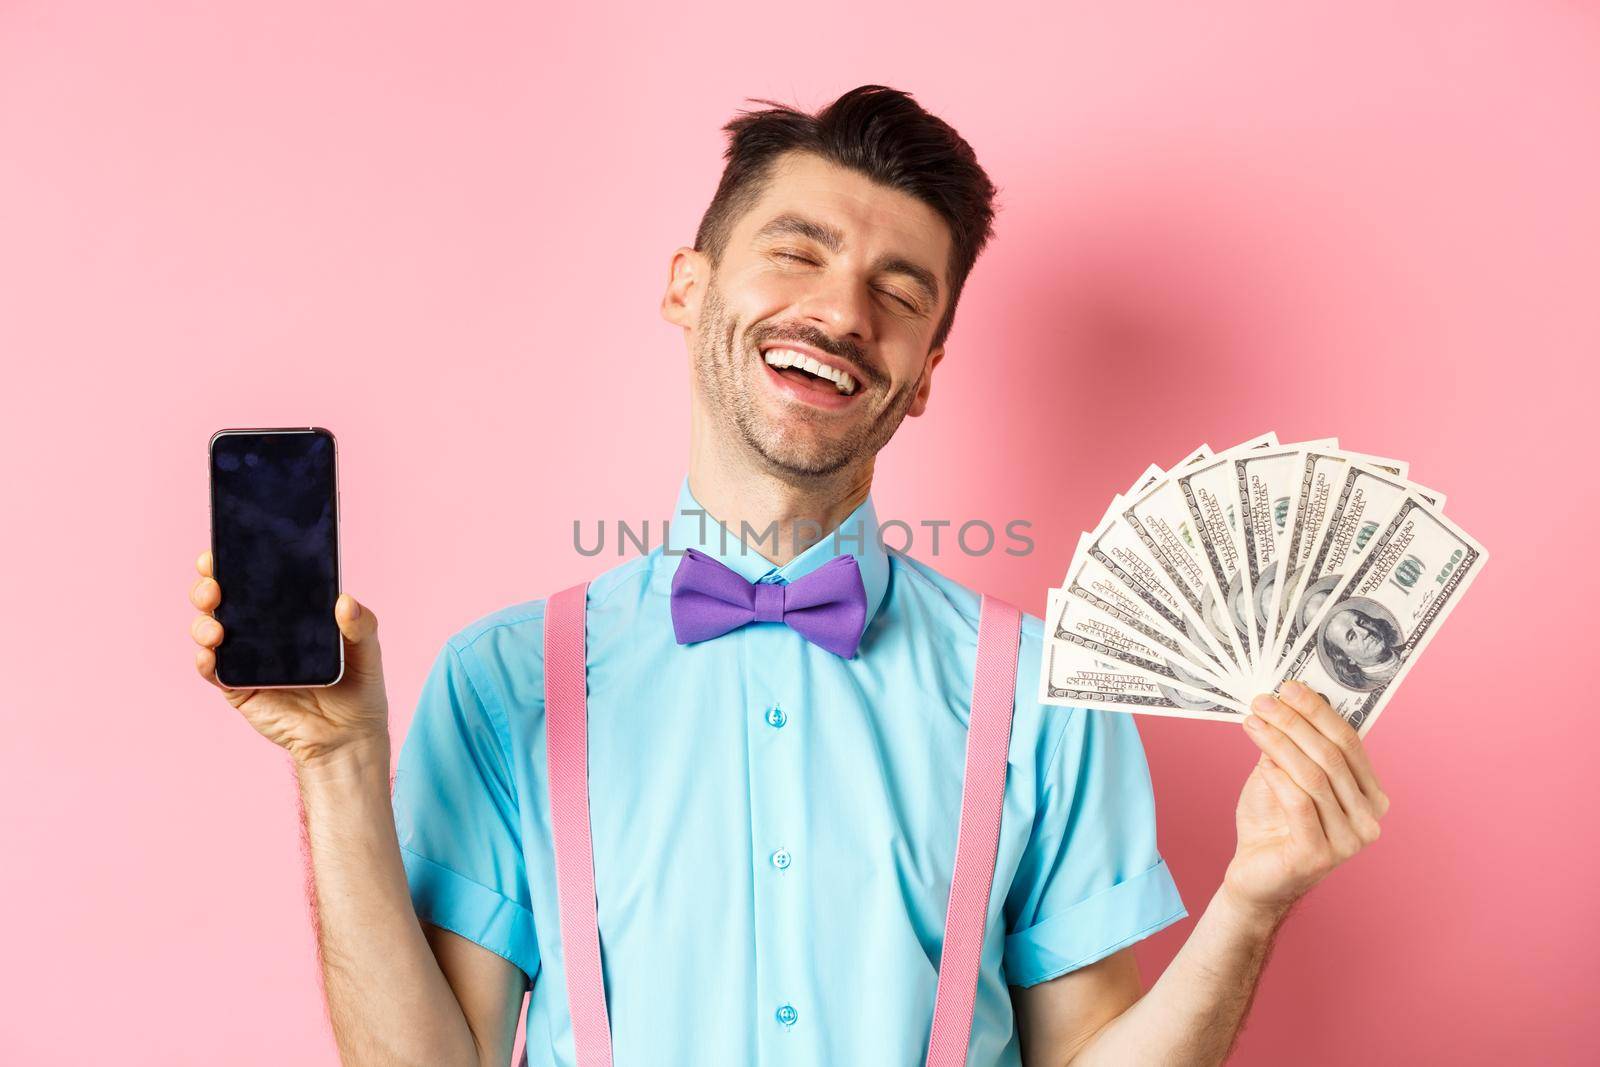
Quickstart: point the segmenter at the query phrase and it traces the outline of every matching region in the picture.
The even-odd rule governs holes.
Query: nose
[[[818,279],[799,309],[802,317],[816,325],[831,337],[863,344],[871,337],[871,294],[867,286],[841,274]]]

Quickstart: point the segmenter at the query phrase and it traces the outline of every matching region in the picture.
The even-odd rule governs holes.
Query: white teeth
[[[777,369],[797,367],[834,382],[839,392],[846,395],[853,393],[856,384],[852,376],[842,370],[836,369],[823,364],[813,358],[797,352],[780,348],[774,348],[766,351],[763,355],[765,362]]]

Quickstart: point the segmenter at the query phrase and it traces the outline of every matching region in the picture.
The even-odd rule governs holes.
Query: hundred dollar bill
[[[1251,594],[1253,605],[1266,606],[1266,648],[1281,649],[1280,632],[1286,607],[1298,584],[1307,557],[1324,531],[1334,481],[1350,462],[1362,462],[1405,479],[1411,470],[1404,460],[1331,448],[1306,447],[1297,460],[1287,501],[1276,488],[1271,488],[1277,560]]]
[[[1128,490],[1114,501],[1113,505],[1125,497],[1132,497],[1148,489],[1167,476],[1167,472],[1157,464],[1150,464]],[[1212,456],[1212,452],[1206,444],[1202,444],[1177,463],[1173,469],[1179,470]]]
[[[1238,721],[1243,715],[1221,703],[1207,702],[1174,686],[1160,684],[1134,673],[1115,661],[1101,659],[1086,651],[1067,644],[1052,641],[1046,643],[1041,667],[1039,697],[1041,703],[1093,709],[1156,714],[1190,718]],[[1051,590],[1047,610],[1052,617],[1059,604],[1060,590]]]
[[[1232,460],[1224,456],[1196,466],[1175,478],[1175,485],[1199,536],[1200,554],[1207,585],[1202,619],[1210,626],[1227,628],[1228,636],[1243,653],[1252,669],[1261,660],[1262,652],[1255,635],[1256,626],[1245,580],[1241,514]]]
[[[1236,698],[1243,696],[1230,685],[1228,672],[1217,659],[1172,628],[1125,585],[1085,552],[1090,534],[1082,537],[1066,582],[1060,591],[1065,594],[1058,611],[1063,613],[1075,602],[1092,612],[1102,625],[1119,631],[1126,640],[1152,648],[1171,661],[1175,669],[1203,682],[1206,686],[1218,688]],[[1060,615],[1045,617],[1052,637],[1063,637]]]
[[[1139,534],[1115,512],[1106,516],[1090,535],[1085,553],[1130,590],[1163,622],[1222,664],[1229,674],[1242,674],[1231,651],[1217,645],[1199,619],[1200,598],[1186,587],[1178,590],[1166,570],[1149,552]]]
[[[1165,572],[1169,586],[1185,604],[1193,621],[1199,621],[1198,641],[1227,657],[1231,671],[1243,676],[1249,670],[1244,647],[1218,614],[1211,618],[1205,611],[1219,609],[1213,597],[1205,597],[1208,589],[1202,543],[1173,477],[1217,460],[1204,444],[1177,463],[1166,479],[1149,486],[1120,510],[1123,522],[1138,535],[1148,556]],[[1227,455],[1277,444],[1277,436],[1270,431],[1226,451]]]
[[[1341,450],[1310,450],[1303,454],[1296,477],[1295,496],[1290,510],[1288,534],[1282,545],[1276,587],[1272,644],[1279,658],[1267,667],[1276,670],[1305,622],[1304,614],[1315,610],[1327,593],[1327,587],[1316,589],[1310,602],[1305,593],[1314,579],[1307,576],[1321,545],[1333,532],[1334,521],[1347,497],[1347,480],[1353,468],[1387,476],[1401,485],[1414,485],[1405,480],[1407,469],[1403,462]],[[1348,529],[1348,524],[1361,516],[1353,513],[1343,517],[1347,527],[1335,536],[1343,543],[1354,544],[1359,530]],[[1444,498],[1427,490],[1442,507]],[[1364,514],[1367,509],[1364,498],[1358,512]],[[1390,503],[1397,503],[1397,496],[1389,494]],[[1364,544],[1369,532],[1359,540]]]
[[[1289,656],[1306,627],[1370,547],[1373,536],[1385,526],[1408,495],[1415,494],[1432,506],[1439,507],[1443,497],[1432,490],[1358,462],[1347,465],[1319,544],[1306,563],[1286,614],[1280,645],[1281,654],[1277,668]]]
[[[1237,498],[1242,515],[1240,546],[1243,556],[1243,596],[1250,606],[1258,664],[1268,659],[1275,665],[1275,600],[1279,560],[1294,490],[1296,473],[1302,457],[1311,449],[1336,449],[1337,438],[1325,438],[1248,451],[1232,458],[1231,465]]]
[[[1052,645],[1068,646],[1066,652],[1081,651],[1084,655],[1068,658],[1078,662],[1114,663],[1116,667],[1170,690],[1167,695],[1176,702],[1197,708],[1208,708],[1217,703],[1243,714],[1246,708],[1243,702],[1187,669],[1182,655],[1164,647],[1157,640],[1142,640],[1125,630],[1112,618],[1081,600],[1070,597],[1059,597],[1050,632]]]
[[[1182,479],[1226,461],[1221,457],[1196,458],[1192,455],[1167,478],[1130,500],[1121,513],[1122,520],[1139,538],[1148,556],[1160,566],[1171,589],[1184,601],[1191,616],[1200,621],[1205,645],[1226,655],[1230,672],[1244,677],[1250,674],[1251,664],[1243,634],[1229,624],[1223,600],[1209,576],[1204,536],[1183,496]],[[1277,444],[1276,436],[1270,432],[1223,452],[1222,457]]]
[[[1408,493],[1366,552],[1311,622],[1272,689],[1289,679],[1297,679],[1321,694],[1364,737],[1399,684],[1487,560],[1487,551],[1418,493]]]
[[[1113,510],[1123,499],[1135,496],[1150,488],[1167,476],[1168,472],[1156,464],[1150,464],[1128,490],[1113,500]],[[1206,444],[1202,444],[1177,463],[1172,470],[1179,470],[1211,457],[1213,453]]]
[[[1192,671],[1238,696],[1241,691],[1235,681],[1237,677],[1218,655],[1193,638],[1190,630],[1176,628],[1168,618],[1152,610],[1143,599],[1093,557],[1087,557],[1062,588],[1066,596],[1081,600],[1108,615],[1132,635],[1141,635],[1180,655],[1191,664]]]

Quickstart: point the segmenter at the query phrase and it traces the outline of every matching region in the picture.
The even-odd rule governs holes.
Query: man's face
[[[1330,620],[1327,633],[1330,642],[1357,663],[1369,666],[1378,663],[1387,658],[1388,650],[1383,638],[1365,615],[1353,609],[1345,609],[1337,612]]]
[[[696,402],[715,433],[732,435],[772,470],[794,476],[822,476],[867,463],[886,444],[907,414],[920,415],[926,405],[931,371],[944,352],[928,350],[948,297],[949,230],[936,212],[922,202],[806,153],[792,153],[780,160],[760,201],[736,222],[720,267],[710,276],[706,256],[682,249],[674,259],[674,277],[662,309],[667,318],[686,326],[694,365]],[[786,364],[809,358],[849,377],[842,383]],[[683,266],[687,256],[693,261],[686,280]]]

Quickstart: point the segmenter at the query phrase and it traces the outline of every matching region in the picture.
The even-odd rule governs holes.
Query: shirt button
[[[777,1019],[786,1026],[792,1026],[796,1023],[798,1016],[796,1009],[791,1004],[784,1004],[777,1010],[776,1015]]]
[[[787,720],[785,712],[779,706],[775,705],[767,711],[765,718],[767,722],[772,726],[776,728],[780,728],[784,726]]]
[[[774,866],[781,870],[789,867],[792,859],[790,852],[785,848],[779,848],[771,854],[771,861]]]

